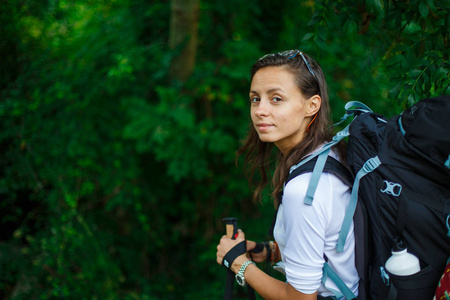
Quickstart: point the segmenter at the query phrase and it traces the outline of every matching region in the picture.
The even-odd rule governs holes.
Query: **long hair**
[[[295,146],[285,155],[278,151],[276,161],[276,167],[272,177],[270,173],[271,160],[273,152],[273,143],[262,142],[252,124],[250,124],[247,136],[241,148],[237,151],[238,157],[245,152],[245,164],[247,171],[247,175],[250,185],[257,170],[261,177],[257,186],[253,194],[253,200],[257,201],[261,199],[262,192],[268,183],[271,176],[273,189],[272,196],[276,207],[278,204],[278,196],[282,190],[284,182],[289,174],[290,167],[302,160],[305,156],[313,151],[324,143],[331,140],[333,134],[330,128],[330,111],[326,79],[320,66],[317,62],[303,52],[303,56],[307,61],[315,76],[315,78],[308,69],[301,55],[290,58],[280,55],[274,55],[258,60],[253,66],[251,70],[251,78],[252,80],[257,71],[263,68],[274,66],[282,67],[294,75],[296,84],[303,96],[307,99],[318,94],[321,98],[321,106],[316,115],[315,119],[310,125],[301,142]],[[341,142],[337,149],[338,153],[342,157],[345,151]]]

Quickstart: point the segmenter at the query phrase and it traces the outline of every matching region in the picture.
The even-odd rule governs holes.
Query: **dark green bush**
[[[262,204],[253,204],[241,161],[235,166],[235,152],[245,135],[249,121],[248,102],[249,68],[262,54],[298,47],[319,60],[329,81],[334,121],[339,120],[345,101],[360,100],[389,117],[424,97],[449,93],[449,1],[348,1],[201,1],[198,54],[194,73],[185,83],[175,82],[169,76],[170,61],[178,52],[168,48],[170,1],[22,1],[4,0],[0,9],[0,53],[1,57],[0,96],[0,176],[0,299],[216,299],[222,297],[225,271],[215,263],[216,245],[224,230],[221,218],[235,215],[250,239],[266,239],[273,212],[271,200],[266,196]],[[236,289],[241,297],[245,297],[244,290]]]

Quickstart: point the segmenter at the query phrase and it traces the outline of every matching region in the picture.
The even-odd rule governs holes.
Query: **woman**
[[[343,253],[336,253],[336,244],[350,196],[350,189],[336,177],[329,173],[322,173],[312,205],[305,204],[303,200],[308,186],[311,173],[302,174],[292,180],[283,188],[284,182],[288,176],[290,167],[316,151],[332,138],[330,128],[327,86],[324,75],[319,65],[311,58],[298,50],[290,50],[281,53],[265,55],[256,62],[251,71],[251,81],[250,96],[252,125],[246,142],[239,153],[247,152],[246,162],[250,167],[250,174],[257,170],[261,172],[261,181],[254,194],[254,199],[259,199],[261,193],[268,181],[268,167],[273,144],[279,149],[277,164],[272,181],[274,202],[279,205],[274,230],[275,243],[252,256],[255,262],[262,262],[269,256],[276,258],[279,250],[284,267],[286,282],[280,281],[264,273],[252,262],[248,253],[240,254],[232,263],[230,269],[236,273],[257,292],[266,299],[318,299],[333,295],[330,289],[338,289],[328,278],[322,285],[322,269],[327,256],[329,264],[352,291],[357,295],[359,277],[355,267],[353,225],[348,235]],[[246,239],[244,233],[240,230],[236,241],[223,236],[217,248],[217,263],[222,264],[228,251]],[[333,149],[329,155],[339,160],[344,154],[342,149]],[[252,241],[247,241],[247,251],[253,250],[257,244]],[[277,196],[282,192],[282,204],[278,203]]]

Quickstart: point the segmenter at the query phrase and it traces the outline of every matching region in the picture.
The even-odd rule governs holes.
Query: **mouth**
[[[267,123],[257,123],[256,126],[259,130],[260,131],[266,131],[272,127],[274,126],[274,125]]]

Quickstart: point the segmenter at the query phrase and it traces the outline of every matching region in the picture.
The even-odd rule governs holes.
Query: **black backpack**
[[[342,251],[352,219],[354,221],[356,248],[356,265],[361,278],[358,299],[382,300],[380,299],[432,299],[450,254],[450,95],[422,100],[403,112],[389,120],[373,112],[364,104],[357,102],[349,102],[346,106],[346,114],[343,119],[354,115],[353,121],[318,152],[292,167],[287,181],[305,172],[312,172],[312,178],[304,201],[311,204],[321,172],[332,172],[346,184],[349,180],[348,172],[329,158],[328,154],[331,148],[342,139],[348,136],[348,146],[347,163],[354,178],[351,198],[341,230],[336,251]],[[384,268],[394,246],[401,242],[412,253],[419,258],[421,269],[418,273],[408,276],[397,276],[390,273]],[[330,276],[347,299],[356,298],[326,263],[324,267],[324,276]],[[337,298],[343,295],[338,293]]]

